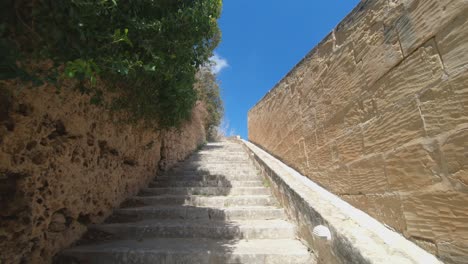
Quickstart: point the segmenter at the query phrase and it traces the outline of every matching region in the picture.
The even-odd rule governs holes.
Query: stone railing
[[[243,141],[245,148],[256,166],[267,181],[273,193],[286,211],[290,220],[296,224],[298,237],[317,255],[318,263],[328,264],[337,263],[396,263],[400,264],[413,263],[430,264],[441,263],[437,258],[422,249],[399,234],[389,229],[370,216],[334,195],[275,158],[250,142]],[[322,226],[331,233],[328,237],[322,237],[320,233],[315,232],[318,226]]]

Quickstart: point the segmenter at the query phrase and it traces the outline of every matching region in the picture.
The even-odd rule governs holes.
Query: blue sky
[[[252,107],[296,64],[342,20],[357,4],[360,0],[291,0],[287,1],[273,0],[224,0],[222,16],[219,22],[222,33],[222,40],[215,52],[215,59],[217,66],[214,70],[218,73],[225,109],[225,119],[229,127],[228,132],[247,139],[247,112]]]

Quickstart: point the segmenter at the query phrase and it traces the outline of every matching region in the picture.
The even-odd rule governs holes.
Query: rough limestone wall
[[[192,121],[185,123],[179,131],[160,131],[114,122],[109,113],[100,108],[89,104],[90,97],[76,92],[63,92],[56,95],[56,88],[47,85],[32,88],[20,82],[0,83],[1,100],[0,116],[0,263],[49,263],[56,252],[72,243],[86,231],[86,225],[102,221],[128,196],[134,195],[154,177],[159,167],[166,168],[185,157],[205,140],[204,121],[207,113],[200,104],[193,110]],[[12,93],[9,101],[5,89]]]
[[[248,126],[250,140],[357,207],[383,222],[449,263],[467,263],[468,253],[468,0],[375,0],[362,2],[350,14],[249,112]]]

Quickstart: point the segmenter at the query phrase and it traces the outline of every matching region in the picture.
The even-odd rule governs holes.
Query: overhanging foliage
[[[16,63],[24,58],[51,59],[58,65],[66,65],[64,74],[71,78],[78,78],[90,87],[86,91],[92,91],[98,77],[104,80],[121,94],[113,103],[114,108],[128,110],[133,118],[137,120],[143,119],[150,122],[156,121],[159,126],[175,126],[189,117],[192,108],[197,98],[197,93],[193,88],[196,73],[200,67],[207,62],[220,38],[217,22],[221,12],[222,0],[62,0],[5,0],[0,5],[0,14],[4,20],[0,26],[0,44],[2,60],[1,68],[3,72],[1,78],[23,77],[27,75]]]

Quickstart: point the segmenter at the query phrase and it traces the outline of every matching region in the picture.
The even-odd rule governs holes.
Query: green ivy
[[[17,67],[17,61],[24,58],[51,59],[58,65],[66,65],[64,75],[70,78],[77,78],[88,85],[87,89],[93,89],[98,78],[107,82],[109,87],[118,91],[121,96],[113,103],[112,108],[129,111],[134,119],[155,122],[160,126],[176,126],[189,117],[197,97],[197,93],[193,88],[196,73],[200,67],[206,63],[219,42],[220,34],[217,22],[221,12],[222,0],[62,0],[4,0],[0,5],[0,15],[5,18],[0,27],[0,40],[1,56],[7,58],[1,66],[7,70],[0,78],[25,77],[27,74]],[[99,103],[104,95],[95,93],[91,103]]]

